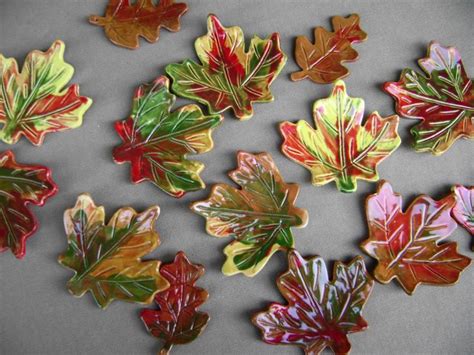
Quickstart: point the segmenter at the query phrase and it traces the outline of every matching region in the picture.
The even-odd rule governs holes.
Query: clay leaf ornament
[[[284,182],[270,155],[265,153],[255,155],[240,151],[237,156],[238,168],[228,174],[241,190],[225,184],[217,184],[213,186],[210,196],[207,200],[195,202],[191,207],[193,211],[206,218],[206,229],[208,234],[217,237],[232,237],[236,239],[223,250],[227,258],[222,270],[225,275],[232,275],[240,273],[250,277],[255,276],[265,265],[273,254],[280,250],[286,251],[294,246],[294,242],[291,227],[305,227],[308,220],[307,211],[293,206],[298,195],[299,187],[295,184],[288,184]]]
[[[142,37],[149,42],[153,43],[158,41],[160,34],[160,28],[162,27],[172,32],[176,32],[180,30],[180,18],[189,9],[185,3],[175,3],[174,0],[158,0],[156,6],[153,0],[109,0],[106,10],[105,17],[94,15],[89,16],[89,23],[104,27],[105,33],[108,39],[116,45],[131,49],[135,49],[139,48],[139,38]]]
[[[187,159],[186,155],[203,153],[212,149],[213,143],[211,136],[212,131],[221,121],[221,115],[204,115],[199,106],[192,104],[184,106],[172,112],[171,108],[174,104],[176,97],[169,92],[169,81],[165,76],[161,76],[150,84],[141,85],[136,91],[133,100],[132,114],[125,120],[116,122],[115,128],[124,143],[114,149],[113,154],[114,161],[118,163],[131,162],[131,179],[135,183],[147,180],[173,197],[182,197],[186,192],[202,189],[206,186],[199,175],[205,166],[200,162]]]
[[[168,283],[159,273],[160,262],[156,260],[142,261],[142,257],[151,252],[159,245],[159,236],[154,230],[154,225],[159,213],[159,206],[149,207],[146,211],[137,214],[132,208],[126,207],[119,209],[106,226],[104,206],[96,206],[89,194],[83,194],[78,197],[75,207],[64,212],[64,223],[68,241],[68,249],[57,258],[60,264],[74,271],[74,276],[67,282],[68,289],[75,297],[80,297],[89,290],[92,294],[94,299],[99,307],[105,308],[115,299],[131,302],[148,304],[152,302],[155,293],[168,287]]]
[[[275,303],[271,304],[267,311],[259,312],[252,318],[252,322],[260,329],[265,342],[274,345],[295,345],[303,348],[307,355],[319,354],[327,347],[331,348],[336,354],[348,354],[351,347],[347,334],[363,331],[369,326],[362,316],[362,310],[370,295],[374,282],[367,272],[363,259],[359,256],[355,258],[348,264],[337,261],[334,266],[333,281],[330,281],[326,265],[322,257],[304,258],[296,251],[291,251],[288,256],[289,270],[278,278],[277,285],[280,292],[287,301],[287,305]]]
[[[201,64],[198,64],[191,60],[186,60],[180,64],[169,64],[165,70],[172,79],[172,89],[177,95],[191,99],[207,105],[211,114],[220,113],[231,107],[237,117],[242,120],[251,118],[253,114],[252,102],[271,102],[274,98],[270,91],[270,86],[282,69],[286,62],[286,55],[281,51],[279,33],[274,33],[264,40],[254,36],[246,53],[245,49],[245,41],[242,29],[238,27],[224,28],[215,15],[209,15],[207,23],[208,29],[208,34],[197,39],[195,43],[195,49]]]
[[[361,244],[361,248],[369,255],[379,261],[373,273],[376,279],[380,282],[385,284],[396,278],[407,294],[413,294],[418,284],[443,285],[451,285],[457,282],[461,272],[470,264],[471,259],[458,253],[456,242],[440,242],[445,238],[449,237],[456,227],[456,222],[449,216],[455,200],[450,196],[438,201],[432,199],[428,196],[419,195],[403,213],[402,208],[402,199],[400,195],[395,193],[388,182],[382,181],[379,185],[377,193],[369,195],[366,201],[366,211],[369,233],[369,237]]]
[[[42,144],[45,134],[51,132],[63,131],[81,126],[84,114],[93,102],[90,98],[79,95],[79,86],[75,84],[65,88],[73,76],[74,70],[72,66],[64,61],[65,44],[57,39],[46,52],[34,50],[27,55],[21,73],[15,58],[7,58],[0,54],[0,75],[2,79],[0,86],[0,140],[8,144],[14,144],[24,135],[31,143],[38,146]]]
[[[455,203],[452,209],[451,214],[454,219],[474,237],[474,186],[466,187],[459,185],[455,185],[452,190],[455,199]],[[472,249],[474,252],[474,243]]]
[[[6,151],[0,154],[0,253],[9,249],[18,258],[24,257],[25,253],[26,240],[35,232],[38,227],[38,222],[27,206],[31,204],[42,206],[48,198],[54,195],[58,189],[51,177],[51,172],[49,168],[37,165],[25,165],[17,163],[14,155],[12,151]]]
[[[162,265],[160,269],[161,274],[170,284],[169,288],[156,294],[155,301],[159,308],[158,310],[152,309],[145,309],[141,311],[140,316],[150,334],[156,337],[164,340],[164,345],[159,354],[164,355],[168,354],[175,344],[186,344],[195,340],[205,329],[209,320],[209,314],[196,310],[207,300],[209,295],[204,289],[195,286],[196,281],[204,274],[204,266],[190,263],[184,252],[179,252],[172,263]]]
[[[403,69],[399,82],[386,82],[383,89],[396,100],[396,111],[402,116],[419,120],[421,121],[410,129],[414,139],[414,149],[420,152],[429,151],[436,155],[440,155],[449,149],[454,142],[460,138],[474,139],[474,87],[472,81],[467,75],[462,62],[460,54],[455,47],[444,47],[433,41],[429,46],[428,56],[417,61],[425,73],[420,73],[411,69]]]
[[[344,81],[337,81],[329,98],[317,100],[313,107],[313,113],[316,129],[312,128],[306,121],[301,120],[295,124],[286,121],[280,124],[280,130],[284,138],[282,150],[287,157],[308,169],[312,175],[312,185],[320,186],[335,180],[338,190],[344,192],[354,192],[357,188],[357,179],[372,181],[378,181],[377,165],[397,149],[401,141],[397,131],[399,119],[397,115],[383,118],[376,112],[371,113],[363,124],[364,106],[364,100],[359,98],[352,98],[347,95]]]
[[[314,83],[325,84],[334,82],[349,75],[349,70],[341,63],[345,62],[354,61],[358,58],[358,53],[352,48],[352,44],[361,42],[367,40],[367,34],[360,27],[360,19],[357,14],[353,14],[345,18],[340,16],[335,16],[332,18],[333,32],[328,31],[322,27],[316,27],[314,31],[315,43],[311,43],[307,37],[303,36],[296,37],[295,52],[295,58],[297,63],[302,70],[291,74],[291,80],[296,81],[309,77]]]

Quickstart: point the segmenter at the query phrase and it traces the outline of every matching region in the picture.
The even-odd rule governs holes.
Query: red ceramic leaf
[[[57,192],[57,187],[51,177],[51,173],[49,169],[43,166],[27,165],[18,164],[15,160],[14,154],[10,151],[6,151],[0,155],[0,212],[1,216],[0,221],[0,252],[10,248],[12,252],[17,258],[22,258],[25,254],[25,250],[26,240],[34,233],[38,226],[38,224],[34,216],[26,206],[31,203],[42,207],[46,200]]]
[[[453,187],[453,191],[454,195],[456,201],[451,213],[453,218],[457,221],[459,225],[463,226],[473,237],[474,235],[474,186],[466,187],[458,185]],[[474,251],[474,244],[473,249]]]

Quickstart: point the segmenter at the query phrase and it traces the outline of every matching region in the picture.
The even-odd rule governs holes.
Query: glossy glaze
[[[460,225],[464,228],[474,237],[474,187],[472,186],[467,187],[459,185],[457,185],[452,188],[455,199],[455,204],[451,212],[452,216],[457,222]],[[471,249],[474,251],[474,242]]]

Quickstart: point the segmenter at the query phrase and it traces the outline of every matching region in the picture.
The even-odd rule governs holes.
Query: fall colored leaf
[[[50,169],[44,166],[28,165],[18,164],[12,151],[7,151],[0,154],[0,252],[10,249],[17,258],[22,258],[25,254],[26,240],[36,231],[38,224],[34,216],[26,206],[31,203],[35,205],[42,206],[48,198],[54,195],[57,191],[57,187],[51,177]]]
[[[436,155],[444,153],[458,138],[474,138],[474,88],[471,80],[466,73],[459,53],[455,47],[444,47],[433,41],[428,48],[428,57],[419,60],[419,65],[428,76],[410,69],[403,69],[399,82],[386,82],[383,89],[396,100],[396,110],[402,116],[422,120],[410,130],[414,139],[414,147],[418,152],[429,151]]]
[[[206,229],[209,234],[216,237],[232,237],[236,239],[224,249],[227,259],[222,269],[224,274],[229,275],[240,273],[250,277],[256,275],[265,265],[273,254],[279,250],[286,250],[294,246],[294,242],[291,227],[304,227],[307,223],[307,211],[293,206],[298,195],[299,187],[295,184],[286,184],[282,178],[270,155],[266,153],[254,155],[244,152],[239,152],[237,156],[238,168],[229,173],[230,178],[242,188],[238,189],[221,183],[213,186],[209,199],[193,203],[190,209],[206,218]]]
[[[349,75],[349,70],[341,64],[344,62],[355,61],[358,57],[358,53],[352,48],[351,44],[366,41],[367,35],[360,27],[359,23],[360,19],[357,14],[353,14],[345,18],[340,16],[334,16],[331,21],[335,32],[330,32],[322,27],[316,27],[314,31],[315,43],[311,43],[307,37],[303,36],[296,37],[295,54],[295,60],[302,70],[291,74],[291,78],[294,82],[308,77],[314,82],[322,84],[330,83]]]
[[[402,208],[402,200],[400,195],[393,192],[391,185],[383,180],[379,185],[377,193],[369,196],[366,203],[366,210],[369,232],[369,237],[361,245],[362,249],[369,255],[378,260],[374,273],[375,278],[382,283],[389,283],[392,279],[396,278],[407,294],[412,294],[420,283],[435,285],[450,285],[456,283],[461,273],[470,263],[471,259],[457,252],[457,246],[455,242],[439,243],[444,239],[448,237],[456,227],[455,221],[451,218],[450,213],[455,200],[450,197],[437,201],[425,195],[418,196],[403,213]]]
[[[195,43],[195,48],[202,65],[200,65],[191,60],[186,60],[181,64],[169,64],[166,68],[166,72],[173,78],[172,89],[176,94],[202,103],[207,105],[211,113],[220,113],[231,107],[238,119],[249,119],[253,114],[252,102],[273,102],[273,96],[270,91],[270,86],[282,69],[286,62],[286,55],[281,51],[278,32],[265,39],[254,36],[246,53],[244,35],[240,27],[224,28],[215,15],[209,15],[207,24],[208,28],[208,34],[197,39]]]
[[[459,185],[457,185],[452,188],[454,194],[455,202],[451,212],[452,217],[457,221],[457,223],[467,230],[474,237],[474,186],[466,187]],[[474,244],[472,248],[474,251]]]
[[[209,314],[197,311],[197,310],[208,298],[208,294],[204,289],[195,286],[196,281],[204,274],[204,266],[190,263],[184,252],[179,252],[172,263],[162,265],[160,269],[161,274],[170,284],[169,288],[156,294],[155,300],[160,310],[146,309],[141,311],[140,316],[147,329],[152,335],[165,341],[164,345],[159,354],[164,355],[168,354],[173,345],[190,343],[198,337],[206,327],[209,320]]]
[[[142,37],[151,43],[158,41],[161,27],[165,28],[170,31],[175,32],[180,31],[180,18],[188,9],[186,3],[174,3],[174,0],[160,0],[156,6],[153,0],[109,0],[106,10],[105,17],[94,15],[89,16],[89,23],[104,27],[105,33],[109,40],[115,44],[126,48],[133,49],[139,48],[139,37]]]
[[[377,165],[390,155],[399,146],[401,141],[397,132],[398,122],[398,115],[383,118],[376,112],[371,113],[363,125],[364,101],[359,98],[352,98],[347,95],[344,82],[337,81],[329,98],[318,100],[314,103],[313,110],[314,119],[317,130],[313,129],[307,122],[302,120],[295,124],[285,121],[279,126],[284,139],[282,150],[287,157],[311,171],[313,185],[320,186],[335,180],[338,189],[343,192],[354,192],[357,188],[357,179],[372,181],[378,181]]]
[[[141,213],[137,214],[132,208],[126,207],[119,209],[106,226],[104,206],[97,207],[88,194],[82,194],[78,198],[74,208],[66,210],[64,216],[64,222],[68,240],[68,249],[58,257],[59,263],[68,268],[74,270],[74,275],[68,282],[68,289],[75,297],[80,297],[89,290],[100,308],[105,308],[115,299],[139,303],[151,303],[156,292],[160,291],[168,287],[168,283],[159,273],[160,261],[142,261],[141,258],[155,249],[159,244],[159,236],[154,230],[154,225],[159,213],[159,206],[154,206]]]
[[[222,117],[218,115],[205,116],[197,105],[186,105],[173,112],[169,111],[175,101],[175,96],[169,92],[169,81],[166,77],[160,76],[153,83],[142,85],[137,89],[133,101],[132,114],[124,121],[116,122],[115,129],[123,141],[122,145],[116,147],[113,153],[114,160],[118,163],[131,162],[132,166],[132,180],[135,184],[147,179],[165,192],[175,197],[181,197],[187,192],[201,189],[206,186],[199,176],[204,167],[202,163],[186,158],[187,153],[196,154],[207,152],[213,148],[213,142],[211,136],[212,131],[220,122]]]
[[[289,270],[278,278],[277,285],[281,293],[289,304],[283,305],[275,303],[271,304],[268,310],[257,314],[252,319],[253,323],[261,330],[265,342],[275,345],[296,345],[302,347],[308,355],[320,354],[326,347],[330,347],[336,354],[348,354],[351,347],[347,334],[365,330],[369,326],[361,314],[364,306],[372,290],[374,282],[367,272],[363,259],[359,256],[355,258],[347,265],[339,261],[335,263],[333,274],[334,281],[330,281],[324,260],[320,257],[304,258],[296,251],[291,251],[288,256]]]

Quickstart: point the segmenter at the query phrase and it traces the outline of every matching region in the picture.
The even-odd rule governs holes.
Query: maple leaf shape
[[[278,278],[277,285],[284,298],[288,301],[288,306],[275,303],[271,304],[268,310],[257,314],[252,318],[252,322],[262,331],[264,341],[272,345],[287,344],[296,345],[302,347],[308,355],[320,354],[326,347],[330,347],[336,354],[345,354],[349,353],[351,346],[347,337],[348,333],[360,332],[367,328],[367,323],[361,314],[363,308],[372,290],[374,282],[367,272],[363,259],[359,256],[355,258],[347,265],[336,261],[334,268],[334,281],[330,282],[327,269],[324,260],[320,257],[305,259],[298,252],[293,250],[288,254],[289,270]]]
[[[330,32],[321,27],[316,27],[314,31],[315,44],[311,43],[307,37],[303,36],[296,37],[295,54],[296,63],[300,66],[302,70],[291,74],[291,78],[294,82],[308,77],[314,82],[322,84],[330,83],[349,75],[349,70],[341,64],[344,62],[355,61],[358,57],[358,53],[350,46],[354,43],[358,43],[366,40],[367,34],[361,30],[359,23],[360,19],[357,14],[352,14],[346,18],[338,16],[332,17],[332,24],[335,32]]]
[[[211,136],[212,130],[223,120],[220,115],[205,116],[197,105],[186,105],[173,112],[169,111],[176,97],[169,92],[169,81],[166,77],[160,76],[153,83],[140,86],[136,91],[133,102],[132,114],[128,119],[116,123],[115,128],[124,143],[114,149],[113,156],[117,163],[132,162],[132,180],[135,184],[147,179],[165,192],[176,198],[182,197],[187,192],[201,189],[206,186],[199,176],[204,167],[202,163],[185,158],[187,153],[197,154],[206,152],[212,149],[213,143]]]
[[[160,271],[163,276],[169,283],[170,287],[164,291],[157,293],[155,297],[155,301],[159,307],[159,310],[147,309],[141,311],[140,316],[147,329],[153,336],[163,339],[165,343],[159,355],[164,355],[168,354],[173,345],[190,343],[198,337],[206,327],[209,320],[209,314],[197,311],[197,310],[208,298],[208,294],[204,289],[195,286],[196,281],[204,274],[204,267],[201,265],[193,264],[189,261],[184,252],[178,252],[173,263],[165,264],[161,267]]]
[[[240,273],[250,277],[255,276],[265,265],[273,254],[279,250],[286,250],[294,246],[294,242],[290,227],[305,227],[307,223],[307,211],[293,206],[298,195],[299,187],[295,184],[285,184],[270,155],[266,153],[254,155],[244,152],[239,152],[237,156],[238,168],[229,173],[230,178],[237,184],[241,186],[240,190],[224,184],[218,184],[213,186],[209,199],[192,204],[191,209],[207,219],[206,229],[209,234],[216,237],[232,237],[236,239],[224,249],[227,259],[222,269],[224,274],[229,275]]]
[[[26,58],[20,74],[16,60],[12,58],[7,58],[0,54],[0,75],[2,79],[0,86],[0,123],[4,124],[0,131],[0,140],[8,144],[15,144],[23,134],[33,145],[42,145],[45,133],[68,130],[82,125],[82,117],[92,103],[91,99],[79,95],[79,86],[75,84],[63,90],[64,86],[69,82],[73,75],[74,68],[63,60],[65,45],[62,41],[57,40],[52,45],[47,52],[35,51],[30,52]]]
[[[474,88],[471,80],[466,73],[459,52],[453,47],[444,47],[433,41],[429,46],[428,57],[419,60],[419,65],[428,76],[422,74],[410,69],[403,69],[399,82],[386,82],[383,89],[396,100],[396,110],[401,116],[422,120],[410,130],[414,138],[414,147],[418,152],[429,151],[436,155],[442,154],[459,138],[474,138]]]
[[[34,216],[26,206],[31,203],[35,205],[42,206],[48,198],[54,195],[57,191],[57,187],[51,177],[51,172],[47,167],[34,165],[26,165],[18,164],[12,151],[7,151],[0,154],[0,252],[10,249],[17,258],[22,258],[25,254],[26,240],[36,231],[38,224]]]
[[[103,27],[106,35],[112,43],[126,48],[133,49],[139,48],[139,37],[141,36],[151,43],[158,41],[161,27],[165,28],[172,32],[176,32],[180,30],[180,18],[188,9],[186,4],[182,3],[176,3],[172,0],[162,0],[155,6],[152,0],[136,0],[132,4],[130,0],[109,0],[106,10],[105,17],[94,15],[89,16],[89,23]]]
[[[207,105],[211,113],[220,113],[231,107],[238,119],[249,119],[253,114],[252,102],[271,102],[274,98],[270,91],[270,86],[282,69],[286,62],[286,55],[281,51],[279,36],[276,32],[266,39],[261,39],[255,35],[251,41],[249,50],[245,53],[245,42],[243,33],[240,27],[224,28],[215,15],[210,15],[207,22],[208,34],[197,39],[195,43],[195,48],[202,65],[197,64],[191,60],[187,60],[180,64],[170,64],[166,67],[166,71],[173,80],[172,89],[176,94],[202,103]]]
[[[374,272],[375,278],[382,283],[389,283],[393,278],[397,279],[407,294],[412,294],[420,283],[435,285],[450,285],[456,283],[461,273],[470,263],[471,259],[458,253],[456,242],[441,243],[439,242],[449,236],[456,227],[456,223],[450,215],[454,200],[450,197],[436,201],[425,195],[418,196],[404,213],[402,209],[402,200],[400,195],[395,193],[388,182],[382,181],[379,186],[377,193],[369,196],[366,203],[366,211],[369,230],[369,237],[361,244],[361,248],[369,255],[378,260],[378,264]]]
[[[313,185],[320,186],[335,180],[338,189],[343,192],[354,192],[357,188],[357,179],[372,181],[377,181],[379,177],[376,169],[377,165],[399,147],[401,141],[397,131],[399,118],[395,115],[383,119],[377,112],[373,112],[362,126],[364,110],[364,100],[357,98],[352,98],[347,95],[344,82],[337,81],[329,98],[318,100],[314,103],[313,112],[316,128],[316,131],[305,121],[300,121],[296,124],[284,121],[279,127],[284,138],[282,150],[286,156],[311,171]]]
[[[159,273],[160,261],[142,261],[141,258],[155,249],[159,244],[159,236],[154,230],[154,225],[159,213],[159,206],[153,206],[138,215],[132,208],[120,208],[105,226],[105,207],[97,207],[88,194],[82,194],[78,198],[74,208],[66,210],[64,216],[64,222],[68,240],[68,249],[58,257],[59,263],[68,268],[74,270],[75,274],[68,282],[68,289],[75,297],[80,297],[89,290],[100,308],[105,308],[115,299],[139,303],[152,303],[154,294],[168,287],[168,283]]]
[[[467,230],[474,237],[474,186],[466,187],[459,185],[457,185],[452,188],[454,194],[455,202],[451,212],[452,217],[457,221],[457,223]],[[472,248],[474,251],[474,244]]]

